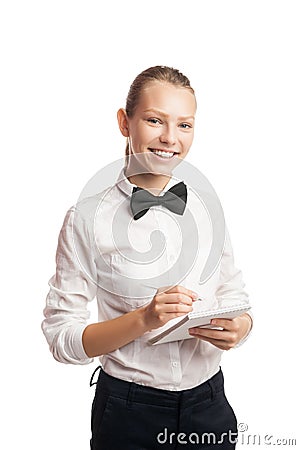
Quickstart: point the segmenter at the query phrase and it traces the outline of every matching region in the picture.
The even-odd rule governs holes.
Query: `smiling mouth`
[[[159,157],[165,159],[171,159],[177,152],[166,151],[155,149],[149,148],[150,151]]]

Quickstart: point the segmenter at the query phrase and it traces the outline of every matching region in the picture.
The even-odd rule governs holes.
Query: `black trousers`
[[[237,438],[237,423],[235,415],[224,393],[224,378],[221,370],[209,380],[194,388],[181,391],[170,391],[144,386],[131,382],[124,381],[106,374],[102,368],[99,375],[92,407],[92,414],[91,423],[92,429],[91,450],[149,450],[160,449],[164,450],[187,449],[234,449]]]

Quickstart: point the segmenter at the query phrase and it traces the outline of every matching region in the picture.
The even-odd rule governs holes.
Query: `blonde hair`
[[[163,66],[155,66],[147,69],[140,73],[134,80],[130,87],[127,98],[126,103],[126,113],[129,118],[133,117],[138,104],[141,93],[148,83],[155,81],[165,82],[176,86],[188,89],[195,95],[193,88],[191,87],[189,79],[178,70],[171,67]],[[126,150],[125,151],[126,157],[130,156],[129,155],[129,143],[127,138]],[[127,163],[127,158],[126,159],[126,165]]]

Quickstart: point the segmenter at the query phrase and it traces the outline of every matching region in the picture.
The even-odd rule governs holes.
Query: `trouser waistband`
[[[112,376],[108,374],[101,368],[97,383],[97,389],[100,389],[104,394],[134,402],[145,404],[163,406],[176,407],[179,402],[186,407],[191,406],[200,402],[213,398],[216,393],[224,390],[224,378],[221,368],[212,378],[195,387],[190,389],[178,391],[172,391],[150,387],[120,379]]]

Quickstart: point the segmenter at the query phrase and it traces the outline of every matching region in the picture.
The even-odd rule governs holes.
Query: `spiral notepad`
[[[207,310],[188,313],[188,314],[174,324],[169,326],[167,324],[151,333],[151,337],[148,341],[149,344],[153,345],[186,339],[193,338],[189,333],[189,328],[196,327],[211,327],[210,323],[211,319],[218,318],[224,318],[231,319],[240,315],[248,311],[252,307],[248,304],[240,304],[213,310]]]

